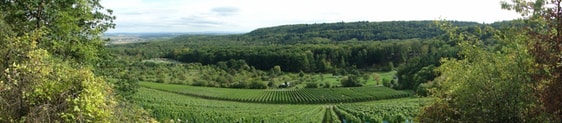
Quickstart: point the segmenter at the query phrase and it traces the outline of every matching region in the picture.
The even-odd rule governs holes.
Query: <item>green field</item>
[[[418,111],[420,104],[423,104],[428,99],[410,98],[406,98],[356,103],[330,104],[268,104],[248,103],[216,100],[212,100],[156,90],[142,87],[134,96],[135,103],[145,108],[156,118],[161,121],[168,122],[172,121],[191,122],[334,122],[349,121],[354,122],[393,121],[404,121],[412,118],[414,114]]]
[[[426,104],[429,100],[429,98],[402,98],[400,99],[396,99],[376,101],[355,103],[341,104],[334,107],[334,111],[343,119],[353,122],[382,122],[382,120],[393,122],[402,122],[406,120],[412,121],[412,119],[416,117],[418,111],[420,111],[420,107]]]
[[[212,99],[244,102],[261,103],[284,104],[317,104],[332,103],[355,102],[368,101],[406,97],[410,95],[408,92],[398,91],[385,87],[365,87],[343,88],[323,88],[301,89],[267,89],[263,90],[249,89],[239,89],[217,88],[201,87],[181,85],[147,82],[140,82],[141,86],[162,91],[170,92],[190,96]]]
[[[186,122],[298,122],[306,122],[321,121],[325,109],[320,106],[312,105],[284,105],[262,104],[247,103],[211,100],[182,95],[144,88],[140,88],[139,93],[135,95],[135,99],[136,103],[152,112],[153,116],[158,119],[163,121],[167,121],[170,119],[179,120]]]

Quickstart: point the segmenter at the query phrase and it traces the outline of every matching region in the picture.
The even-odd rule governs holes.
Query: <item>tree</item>
[[[373,78],[376,84],[378,85],[379,83],[383,83],[382,80],[384,80],[380,78],[382,77],[377,73],[374,73],[373,76]],[[367,78],[366,80],[368,80]]]
[[[140,87],[138,84],[139,79],[134,77],[130,74],[128,74],[124,72],[120,72],[119,74],[121,80],[120,81],[122,82],[117,82],[114,84],[116,92],[117,91],[118,91],[117,94],[126,99],[130,99],[134,93],[136,93],[139,87]]]
[[[544,107],[543,108],[547,113],[552,114],[555,119],[559,122],[562,121],[562,76],[562,67],[560,64],[562,61],[561,54],[562,56],[562,0],[542,0],[528,1],[512,0],[512,3],[503,2],[502,7],[509,10],[514,10],[519,13],[524,17],[527,18],[525,27],[528,36],[533,37],[529,41],[529,49],[537,64],[535,66],[539,71],[533,74],[533,80],[537,81],[535,88],[540,93],[536,94],[540,97]]]
[[[350,75],[345,77],[340,80],[342,86],[345,87],[359,87],[364,85],[365,83],[365,81],[362,81],[358,75]]]
[[[100,35],[108,29],[115,27],[113,21],[115,17],[111,16],[112,10],[104,9],[99,2],[99,0],[68,0],[64,1],[54,0],[41,0],[31,1],[9,0],[0,1],[0,11],[4,11],[5,21],[13,26],[12,30],[19,36],[22,36],[29,32],[31,32],[44,27],[49,33],[45,34],[43,38],[36,39],[37,46],[46,50],[55,56],[68,60],[73,59],[75,62],[92,64],[100,60],[101,50],[105,42]]]
[[[391,60],[388,64],[389,71],[391,71],[395,70],[395,67],[393,62]]]
[[[299,78],[301,78],[305,77],[305,73],[302,71],[301,70],[298,74]]]
[[[112,108],[115,103],[112,96],[106,92],[112,91],[109,85],[101,79],[94,76],[92,72],[87,68],[82,68],[76,69],[71,67],[71,63],[55,58],[51,57],[47,51],[37,47],[37,39],[42,38],[43,30],[36,30],[33,34],[29,34],[19,37],[13,37],[4,39],[0,39],[2,43],[0,53],[7,55],[10,59],[2,60],[0,83],[0,122],[51,122],[55,121],[62,122],[89,122],[96,121],[107,122],[111,120]]]
[[[305,84],[305,88],[318,88],[319,87],[319,83],[315,82],[306,82]]]
[[[266,83],[256,80],[253,80],[249,83],[248,88],[253,89],[266,89],[268,87]]]
[[[382,82],[382,85],[389,88],[393,88],[393,86],[391,82],[392,81],[386,78],[383,78],[381,84]]]
[[[418,90],[418,92],[423,92],[421,93],[417,93],[417,94],[426,96],[428,94],[423,94],[426,92],[422,90],[419,90],[421,85],[428,82],[433,81],[433,80],[436,76],[438,74],[433,71],[436,68],[432,65],[430,65],[425,67],[424,67],[415,73],[412,80],[413,80],[414,85],[416,85],[416,90]]]
[[[67,0],[63,1],[47,0],[22,1],[17,0],[2,0],[0,6],[0,53],[4,58],[0,60],[0,122],[108,122],[120,119],[113,117],[116,103],[111,86],[100,77],[96,77],[92,71],[94,63],[98,63],[102,57],[103,46],[105,42],[100,35],[109,28],[115,26],[112,22],[115,17],[110,15],[112,11],[104,9],[97,0]]]
[[[540,118],[534,117],[533,107],[536,103],[536,98],[533,99],[531,75],[528,71],[535,71],[532,67],[533,61],[531,56],[526,50],[525,43],[529,38],[518,30],[499,31],[494,29],[486,28],[481,32],[486,32],[493,33],[496,38],[504,44],[496,51],[490,50],[486,47],[478,36],[462,32],[457,32],[456,29],[445,25],[445,28],[451,35],[452,40],[456,41],[461,49],[461,55],[464,59],[443,59],[443,63],[437,70],[441,73],[440,80],[441,87],[434,90],[432,96],[436,98],[434,102],[426,107],[419,117],[420,122],[542,122]]]
[[[280,66],[279,65],[275,65],[271,70],[271,73],[269,73],[273,76],[271,77],[276,77],[282,74],[282,71]]]

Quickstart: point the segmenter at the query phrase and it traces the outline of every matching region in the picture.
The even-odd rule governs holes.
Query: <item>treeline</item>
[[[249,37],[251,41],[264,41],[282,44],[307,43],[319,43],[329,41],[346,41],[350,40],[365,41],[378,41],[394,39],[408,39],[419,38],[424,39],[433,38],[439,36],[444,32],[434,25],[434,21],[401,21],[379,22],[369,22],[365,21],[363,22],[355,22],[347,23],[343,22],[335,23],[309,24],[288,25],[273,27],[263,28],[255,30],[245,35]],[[452,21],[453,24],[463,28],[470,27],[480,26],[482,25],[474,22],[464,22]]]
[[[173,42],[180,42],[198,46],[202,44],[213,45],[221,45],[225,46],[232,45],[264,45],[287,44],[324,44],[345,41],[375,41],[396,40],[413,39],[417,38],[422,39],[429,39],[436,38],[447,39],[446,34],[435,25],[435,21],[401,21],[379,22],[368,22],[348,22],[313,24],[306,24],[286,25],[271,27],[257,29],[246,34],[224,35],[181,35],[170,40]],[[491,26],[496,28],[513,25],[511,21],[506,21],[489,24],[482,24],[473,22],[451,21],[447,21],[456,26],[461,30],[470,32],[474,32],[479,28],[486,26]],[[221,42],[220,44],[212,43],[217,41]]]
[[[222,47],[202,47],[195,49],[176,49],[168,53],[165,57],[189,63],[215,64],[222,61],[227,61],[231,59],[239,60],[240,59],[245,60],[249,65],[261,70],[269,70],[274,66],[279,65],[285,72],[320,72],[324,73],[329,72],[338,72],[338,69],[342,69],[352,67],[362,68],[373,67],[377,67],[381,70],[390,70],[388,64],[399,64],[404,62],[413,57],[428,54],[435,54],[439,52],[449,52],[447,54],[454,54],[453,50],[443,50],[445,43],[441,41],[433,40],[410,39],[410,40],[375,42],[349,42],[333,44],[284,45],[276,46],[244,46]]]

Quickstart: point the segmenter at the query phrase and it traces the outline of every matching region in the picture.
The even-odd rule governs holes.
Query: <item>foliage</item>
[[[116,98],[110,84],[100,77],[93,74],[93,68],[99,64],[106,55],[103,51],[105,42],[100,35],[108,29],[114,26],[112,21],[116,18],[111,15],[112,11],[105,9],[100,5],[99,0],[67,0],[63,1],[45,0],[22,1],[18,0],[2,0],[0,4],[0,53],[4,58],[0,60],[0,122],[123,122],[125,118],[121,105],[127,103],[117,103]],[[140,115],[136,117],[143,117],[147,115]]]
[[[560,77],[562,69],[559,64],[561,60],[560,54],[562,19],[561,0],[543,0],[529,1],[513,0],[509,3],[504,1],[501,8],[518,11],[525,19],[516,26],[524,28],[511,28],[507,30],[493,32],[500,44],[494,48],[486,49],[481,41],[473,35],[469,35],[465,33],[455,34],[454,30],[449,30],[453,35],[454,39],[461,41],[462,55],[464,59],[460,60],[450,59],[445,60],[443,65],[439,69],[442,75],[437,83],[442,85],[436,89],[434,96],[438,98],[435,103],[425,108],[420,118],[421,122],[558,122],[562,119],[561,106]]]
[[[255,46],[230,46],[226,47],[222,46],[202,46],[188,50],[174,49],[164,57],[188,63],[201,63],[205,65],[210,64],[219,65],[220,62],[224,62],[232,60],[244,60],[248,65],[261,70],[269,70],[275,66],[279,66],[286,72],[334,72],[336,68],[348,69],[355,65],[357,67],[384,66],[390,61],[400,63],[407,58],[409,54],[413,55],[418,54],[420,45],[424,45],[425,40],[415,39],[409,40],[402,40],[395,43],[389,43],[393,41],[381,42],[343,42],[340,44],[314,44],[292,45],[285,45],[279,46],[275,45]],[[407,49],[413,49],[408,52]]]
[[[255,81],[250,82],[250,84],[248,86],[249,89],[266,89],[268,87],[266,83],[259,81],[253,80]]]
[[[147,111],[138,105],[134,103],[134,98],[129,98],[129,101],[119,101],[113,110],[115,119],[114,121],[117,122],[134,122],[153,123],[157,123],[156,119],[152,118],[150,112]],[[130,96],[133,97],[135,96]]]
[[[442,85],[434,91],[433,97],[436,97],[436,101],[424,109],[424,111],[419,117],[420,122],[538,122],[529,116],[536,99],[532,97],[531,82],[531,76],[533,60],[525,46],[525,42],[529,38],[513,30],[504,31],[500,31],[489,28],[486,28],[482,31],[490,31],[501,42],[505,44],[496,50],[487,49],[479,37],[472,34],[456,32],[454,28],[445,24],[444,27],[451,35],[452,39],[459,43],[461,50],[460,54],[464,59],[443,59],[443,64],[437,69],[441,74],[441,81],[437,81]]]
[[[364,85],[365,83],[365,81],[361,79],[360,79],[358,75],[351,75],[347,76],[341,79],[341,85],[344,87],[359,87]]]
[[[428,52],[425,52],[415,57],[411,58],[405,63],[399,66],[397,70],[397,74],[396,75],[398,80],[398,84],[392,88],[399,89],[408,89],[412,90],[418,88],[419,85],[433,80],[438,74],[434,72],[435,67],[442,64],[438,61],[442,58],[459,58],[457,55],[458,51],[458,47],[454,47],[444,43],[445,42],[439,42],[437,41],[432,43],[430,47],[423,49],[428,49]]]
[[[537,82],[535,88],[539,93],[537,94],[540,98],[544,108],[542,110],[552,115],[556,122],[562,121],[562,76],[562,67],[560,64],[562,61],[561,55],[562,55],[562,31],[562,0],[546,0],[522,1],[512,0],[512,3],[504,2],[502,8],[510,10],[514,10],[526,18],[524,28],[530,38],[528,42],[529,43],[528,48],[530,52],[533,56],[536,63],[534,67],[538,69],[537,73],[533,73],[533,80]],[[540,110],[535,112],[541,112]]]
[[[314,82],[306,82],[308,83],[304,83],[306,84],[305,87],[306,88],[318,88],[319,87],[318,83]]]
[[[92,122],[94,121],[107,122],[112,118],[112,108],[115,103],[112,96],[106,94],[111,92],[111,88],[101,79],[94,76],[90,69],[86,68],[73,68],[69,63],[50,56],[48,51],[38,48],[36,40],[40,39],[46,32],[40,30],[36,30],[31,34],[25,34],[24,36],[12,37],[1,39],[0,54],[5,54],[8,59],[1,60],[0,93],[0,121],[5,122]]]
[[[392,84],[390,79],[383,79],[382,81],[382,85],[389,88],[391,88],[395,85]]]
[[[368,41],[377,40],[402,39],[422,38],[420,39],[432,38],[440,35],[443,33],[438,28],[432,25],[432,21],[391,21],[389,22],[357,22],[347,23],[343,22],[333,23],[311,24],[284,25],[282,26],[270,27],[257,29],[245,35],[247,37],[252,41],[265,41],[283,44],[306,43],[323,43],[327,41],[345,41],[349,40]],[[460,26],[473,26],[478,25],[477,23],[465,22],[450,22]]]
[[[104,42],[99,35],[108,29],[114,27],[113,21],[115,17],[111,16],[112,10],[104,9],[98,0],[69,0],[65,1],[53,0],[25,1],[4,0],[0,2],[0,9],[3,13],[6,23],[10,24],[12,30],[18,37],[42,28],[46,30],[50,33],[45,33],[45,36],[36,40],[38,47],[46,50],[54,56],[67,60],[73,59],[74,62],[92,64],[99,60]]]

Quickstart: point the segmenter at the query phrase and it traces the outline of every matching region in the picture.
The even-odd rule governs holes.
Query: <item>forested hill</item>
[[[212,36],[200,35],[186,35],[175,37],[172,41],[184,42],[195,41],[227,41],[250,42],[253,44],[309,44],[316,44],[336,41],[375,41],[392,40],[415,39],[413,38],[426,39],[433,38],[439,36],[443,36],[443,31],[438,28],[435,24],[435,21],[399,21],[377,22],[371,22],[364,21],[360,22],[344,22],[332,23],[310,24],[304,24],[286,25],[270,27],[260,28],[245,34],[233,35]],[[462,30],[469,32],[474,32],[475,27],[481,27],[486,25],[474,22],[450,21],[448,23],[458,27]],[[489,24],[487,24],[493,27],[498,27],[504,25],[510,25],[513,21],[505,21]]]
[[[311,41],[315,42],[328,40],[335,41],[343,41],[352,40],[365,41],[397,39],[430,38],[441,35],[443,32],[435,25],[435,21],[400,21],[378,22],[368,22],[365,21],[361,22],[355,22],[347,23],[343,22],[333,23],[286,25],[273,27],[261,28],[245,34],[254,40],[259,40],[276,41],[280,43],[292,43],[306,41]],[[472,27],[482,25],[474,22],[467,22],[451,21],[452,24],[461,27]]]
[[[340,43],[345,44],[355,44],[358,42],[368,42],[377,41],[388,42],[403,41],[411,39],[419,39],[423,40],[430,39],[441,39],[448,43],[455,44],[447,41],[447,37],[439,27],[435,25],[435,21],[391,21],[387,22],[352,22],[346,23],[342,22],[336,23],[308,24],[284,25],[280,26],[260,28],[250,32],[242,34],[214,35],[194,35],[190,34],[186,35],[181,35],[165,41],[153,42],[117,46],[119,50],[125,50],[122,48],[129,48],[128,53],[120,52],[126,54],[135,54],[139,53],[144,57],[149,58],[160,57],[164,57],[172,51],[178,49],[189,48],[200,49],[206,47],[224,47],[253,46],[261,46],[303,44],[336,44]],[[471,33],[476,33],[475,29],[486,25],[474,22],[449,21],[449,23],[460,28],[459,31],[465,31]],[[505,21],[488,24],[493,27],[497,27],[513,25],[514,21]],[[488,35],[480,35],[483,36],[490,36]]]

